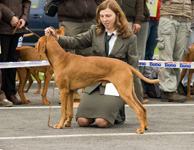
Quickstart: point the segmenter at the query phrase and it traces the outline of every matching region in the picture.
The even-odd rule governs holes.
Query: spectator
[[[125,61],[137,69],[138,69],[138,55],[136,49],[136,37],[128,27],[128,23],[125,16],[123,12],[117,3],[113,0],[106,0],[99,5],[96,12],[96,19],[97,25],[93,25],[88,31],[73,37],[65,36],[60,36],[56,35],[54,31],[50,28],[45,29],[45,35],[49,32],[58,40],[60,45],[65,48],[77,49],[81,48],[82,49],[92,46],[94,56],[108,57],[119,59]],[[100,127],[107,127],[111,124],[115,124],[124,123],[125,119],[119,110],[121,110],[125,104],[121,98],[116,96],[104,95],[104,88],[101,83],[90,86],[86,88],[79,105],[78,110],[76,116],[77,123],[81,126],[88,126],[94,122]],[[108,35],[112,35],[112,36],[109,42],[109,52],[107,56],[105,52],[105,37]],[[141,84],[140,79],[135,76],[134,79],[136,89],[141,89]]]
[[[146,5],[147,0],[143,0],[143,11],[144,19],[141,23],[141,29],[136,31],[137,39],[137,47],[139,58],[139,60],[144,60],[145,56],[145,52],[146,46],[147,36],[149,24],[149,15],[150,17],[149,11],[147,7],[147,3]],[[143,67],[140,67],[139,69],[142,74],[143,72]]]
[[[158,5],[157,10],[156,17],[150,17],[148,32],[146,47],[145,56],[145,60],[152,60],[153,58],[155,47],[156,49],[158,35],[157,33],[159,20],[160,16],[160,11],[161,3],[162,2],[158,1]]]
[[[71,0],[69,1],[65,0],[65,1],[58,4],[58,14],[59,26],[64,26],[66,30],[66,31],[65,35],[70,36],[74,36],[81,33],[86,32],[91,26],[92,25],[96,24],[95,20],[95,16],[96,8],[102,1],[103,0],[84,0],[86,1]],[[89,49],[80,50],[76,50],[76,52],[75,53],[80,55],[87,56],[91,55],[91,48],[87,48]],[[69,50],[73,53],[74,53],[73,50]]]
[[[4,93],[1,89],[2,81],[2,74],[0,69],[0,106],[10,107],[14,105],[13,104],[12,102],[8,101]],[[7,12],[8,14],[11,13],[11,10],[10,10],[4,5],[0,3],[0,22],[3,14],[4,16]],[[1,56],[1,35],[0,37],[0,58]]]
[[[17,50],[16,49],[19,39],[23,35],[24,29],[21,29],[26,25],[29,15],[29,14],[31,2],[30,0],[0,0],[0,4],[4,4],[9,10],[10,13],[7,12],[4,14],[0,23],[0,27],[1,45],[1,57],[0,61],[2,62],[17,61],[19,56],[19,51]],[[15,83],[16,73],[16,68],[12,68],[10,69],[2,69],[2,89],[5,93],[6,96],[9,101],[13,102],[13,104],[21,104],[21,100],[20,102],[15,95],[16,93],[16,87]],[[15,34],[12,34],[14,29],[13,27],[15,27],[19,29]]]
[[[194,8],[194,4],[192,0],[179,1],[177,4],[177,0],[159,0],[162,2],[160,12],[160,17],[158,31],[158,42],[159,56],[159,60],[164,61],[181,61],[185,52],[186,46],[188,41],[190,28],[191,26],[191,20],[193,17],[193,12],[192,8]],[[177,93],[177,90],[178,84],[180,80],[180,69],[178,68],[159,68],[159,70],[160,90],[162,91],[161,99],[162,101],[177,102],[184,102],[186,99],[186,97]]]

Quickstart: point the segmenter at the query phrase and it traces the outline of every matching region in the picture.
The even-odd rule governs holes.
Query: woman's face
[[[116,30],[115,26],[116,16],[116,15],[111,9],[107,8],[105,10],[101,10],[100,13],[100,19],[105,28],[110,32],[112,32]]]

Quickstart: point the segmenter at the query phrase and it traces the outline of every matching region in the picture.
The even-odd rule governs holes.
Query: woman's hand
[[[47,36],[52,35],[58,42],[59,38],[59,37],[55,31],[55,30],[49,27],[45,29],[45,36]]]
[[[133,27],[133,32],[136,33],[140,31],[141,27],[141,25],[139,24],[134,24]]]

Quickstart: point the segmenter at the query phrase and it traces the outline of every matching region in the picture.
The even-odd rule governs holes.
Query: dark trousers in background
[[[1,34],[1,49],[2,51],[0,56],[0,62],[7,62],[18,61],[19,54],[19,50],[16,50],[16,45],[17,47],[19,37],[23,35],[21,34],[7,35]],[[7,97],[11,95],[15,95],[16,93],[16,84],[15,80],[16,76],[16,68],[9,68],[7,69],[2,69],[2,89]]]
[[[158,36],[157,32],[158,28],[158,22],[160,21],[154,20],[150,20],[149,23],[148,33],[147,40],[145,55],[145,60],[151,60],[153,59],[154,51],[156,47],[158,41],[157,40]]]

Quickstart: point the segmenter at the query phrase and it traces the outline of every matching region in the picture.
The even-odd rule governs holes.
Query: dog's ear
[[[46,51],[46,45],[47,37],[46,36],[42,36],[42,38],[41,36],[35,46],[35,47],[38,51],[40,56],[41,59],[41,57]]]
[[[56,32],[58,35],[65,35],[65,30],[64,26],[61,26],[60,29],[57,29]]]

